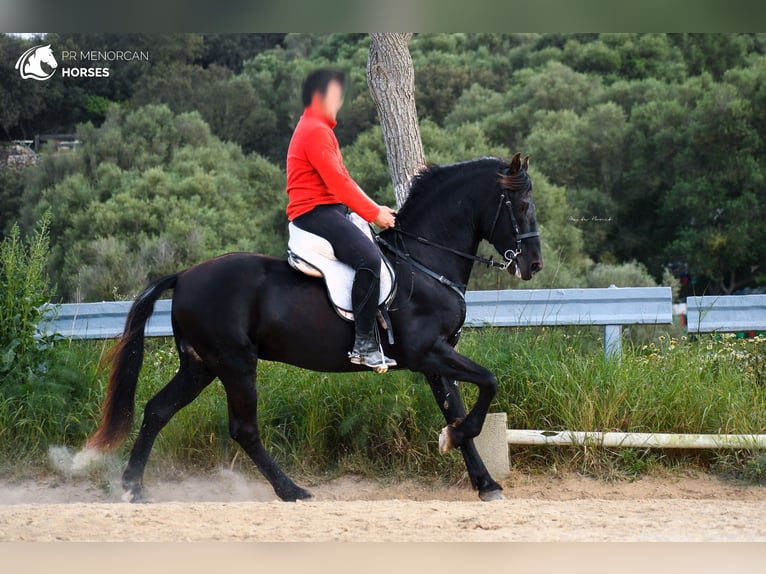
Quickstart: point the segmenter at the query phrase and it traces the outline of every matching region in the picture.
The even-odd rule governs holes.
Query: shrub
[[[10,233],[0,244],[0,391],[12,384],[21,383],[33,375],[38,366],[40,349],[35,338],[36,328],[42,317],[41,306],[46,302],[47,278],[45,273],[48,251],[48,231],[47,222],[43,222],[37,229],[34,235],[26,241],[22,238],[18,225],[13,226]]]
[[[656,281],[648,271],[644,265],[635,261],[620,264],[598,263],[586,272],[587,287],[598,288],[608,287],[612,284],[618,287],[652,287],[657,285]]]
[[[38,326],[43,319],[49,294],[46,270],[48,255],[48,219],[44,218],[30,238],[23,238],[17,225],[12,226],[11,233],[0,242],[0,455],[4,464],[16,465],[27,457],[35,457],[47,439],[63,441],[75,434],[81,435],[80,415],[82,401],[87,398],[87,387],[69,353],[68,344],[53,337],[40,336]]]

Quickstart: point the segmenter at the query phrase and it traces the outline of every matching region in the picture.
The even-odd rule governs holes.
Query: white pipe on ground
[[[689,434],[635,433],[613,432],[553,431],[531,430],[519,430],[509,429],[507,433],[507,443],[514,445],[550,445],[557,446],[580,445],[608,447],[655,448],[703,449],[727,448],[738,449],[766,449],[766,435]]]

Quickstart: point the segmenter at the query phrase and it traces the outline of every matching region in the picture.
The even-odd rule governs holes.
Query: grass
[[[718,433],[766,433],[766,340],[708,336],[691,341],[659,329],[643,335],[643,342],[627,343],[621,364],[604,360],[599,328],[542,328],[538,329],[482,329],[466,331],[458,349],[493,370],[499,379],[499,392],[491,410],[508,412],[510,427],[521,428],[651,432]],[[414,373],[398,372],[382,376],[368,373],[338,375],[314,373],[276,363],[260,362],[259,366],[260,418],[264,440],[272,455],[290,471],[309,477],[352,471],[370,476],[436,477],[451,482],[462,480],[464,469],[460,454],[438,455],[437,435],[444,422],[425,381]],[[79,448],[96,423],[108,373],[99,364],[112,342],[94,341],[58,341],[60,385],[51,389],[68,388],[64,401],[54,397],[0,397],[0,469],[14,473],[45,469],[47,446],[60,443]],[[638,476],[658,466],[671,466],[680,461],[760,481],[764,473],[763,456],[747,452],[695,452],[589,449],[574,447],[513,448],[513,465],[526,470],[566,469],[607,478]],[[225,396],[220,383],[215,382],[191,405],[176,416],[158,438],[150,464],[153,472],[233,466],[245,469],[253,467],[229,437]],[[174,374],[177,359],[171,340],[150,339],[137,395],[137,427],[143,406]],[[471,405],[477,395],[473,385],[461,386],[465,398]],[[119,453],[125,459],[131,440]]]
[[[477,329],[466,331],[458,350],[491,369],[499,379],[499,392],[491,410],[508,412],[510,427],[563,430],[711,433],[766,433],[766,338],[742,339],[731,336],[707,336],[688,341],[677,327],[659,328],[643,326],[629,329],[622,362],[605,361],[599,328]],[[274,363],[259,363],[260,420],[265,446],[290,472],[318,476],[351,471],[375,477],[435,477],[452,482],[465,479],[460,454],[438,455],[437,435],[444,422],[422,377],[409,372],[333,375],[314,373]],[[81,446],[97,424],[108,375],[102,360],[114,342],[36,338],[35,329],[50,291],[45,270],[48,254],[47,220],[29,237],[22,237],[17,226],[0,243],[0,475],[20,475],[49,470],[47,455],[49,445]],[[602,477],[635,477],[660,466],[670,467],[678,461],[761,482],[766,481],[766,454],[743,451],[685,452],[542,447],[513,449],[513,464],[518,468],[546,472],[569,469]],[[157,439],[149,473],[225,466],[253,469],[238,447],[229,439],[226,402],[220,383],[214,383],[193,403],[175,417]],[[174,374],[178,360],[171,340],[150,339],[137,396],[137,428],[143,406]],[[465,384],[461,389],[469,406],[476,400],[476,388]],[[117,453],[124,461],[132,440]]]

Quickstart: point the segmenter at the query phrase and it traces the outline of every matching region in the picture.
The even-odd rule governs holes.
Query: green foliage
[[[246,152],[253,151],[266,154],[276,134],[276,113],[264,103],[249,81],[240,76],[235,77],[230,70],[214,65],[206,68],[190,65],[172,65],[164,73],[145,77],[137,88],[132,100],[137,106],[163,102],[175,113],[196,111],[222,140],[237,142]]]
[[[275,254],[284,251],[284,177],[280,170],[257,155],[245,156],[237,146],[217,140],[197,113],[175,115],[165,106],[149,106],[130,112],[114,107],[100,129],[86,124],[80,132],[81,145],[63,159],[57,154],[42,158],[39,178],[27,192],[36,198],[33,215],[50,209],[52,241],[51,269],[58,281],[58,294],[64,298],[111,299],[116,292],[129,296],[140,290],[150,278],[182,269],[203,259],[229,251],[257,251]]]
[[[461,352],[491,369],[498,377],[499,391],[491,410],[508,412],[511,428],[569,429],[603,431],[694,433],[763,433],[766,429],[764,373],[761,359],[766,348],[764,338],[703,337],[695,341],[671,337],[657,329],[644,345],[626,346],[620,367],[604,361],[599,328],[469,329],[458,346]],[[403,475],[434,476],[456,483],[465,471],[460,454],[439,455],[436,440],[444,421],[422,376],[409,372],[342,374],[319,374],[261,360],[258,377],[260,422],[265,445],[278,461],[292,471],[313,475],[351,471],[377,476]],[[23,458],[30,466],[45,466],[48,444],[65,444],[79,448],[96,423],[108,373],[98,365],[111,343],[84,341],[68,343],[70,368],[76,368],[82,386],[88,389],[63,402],[56,396],[48,410],[33,410],[5,398],[0,401],[0,455],[6,460]],[[151,473],[187,467],[201,469],[235,465],[255,472],[246,457],[228,436],[227,405],[222,387],[216,382],[171,421],[158,438],[150,464]],[[513,448],[514,467],[525,469],[567,468],[602,477],[634,477],[660,464],[672,464],[672,455],[656,452],[572,448],[523,448]],[[137,411],[172,378],[179,362],[171,340],[150,340],[138,388]],[[723,468],[724,457],[715,451],[694,456],[696,463],[724,471],[747,467],[755,480],[763,461],[750,460],[745,450]],[[460,389],[469,406],[476,398],[476,388],[465,383]],[[130,439],[119,455],[125,458],[132,443]]]
[[[744,479],[752,483],[761,485],[766,483],[766,454],[760,452],[746,462],[741,473]]]
[[[84,107],[89,116],[89,119],[94,120],[103,120],[109,108],[114,105],[114,102],[102,96],[94,95],[87,95],[84,100]]]
[[[0,244],[0,379],[4,387],[26,380],[37,367],[39,345],[35,339],[36,328],[42,317],[41,307],[46,303],[47,281],[45,270],[49,242],[47,225],[45,221],[32,238],[24,240],[17,225],[13,226],[9,234]]]
[[[464,124],[456,128],[446,129],[431,121],[425,120],[421,122],[420,131],[427,162],[439,164],[452,163],[484,156],[496,156],[510,158],[510,153],[508,148],[490,142],[479,126],[475,124]]]
[[[753,276],[748,267],[754,263],[766,261],[766,233],[764,229],[762,207],[764,176],[763,166],[757,157],[762,144],[760,136],[750,120],[753,114],[751,104],[732,85],[715,85],[703,95],[689,117],[689,143],[676,157],[674,163],[686,177],[678,177],[663,199],[664,214],[668,226],[682,223],[666,251],[677,259],[684,257],[696,271],[714,279],[727,293],[747,284]]]
[[[12,226],[18,219],[22,204],[22,197],[24,185],[23,176],[23,170],[15,169],[0,169],[0,234],[10,231]]]
[[[731,292],[763,283],[766,245],[763,192],[766,122],[766,40],[760,34],[416,34],[409,46],[415,68],[416,100],[428,160],[446,162],[521,151],[530,154],[535,171],[538,213],[545,222],[545,271],[536,277],[535,286],[584,286],[588,259],[598,263],[641,262],[657,281],[667,267],[690,270],[699,292]],[[336,131],[351,173],[378,202],[393,203],[382,137],[364,75],[370,38],[365,34],[170,34],[49,34],[44,37],[60,50],[149,49],[152,61],[116,63],[108,80],[86,83],[24,83],[11,68],[16,56],[41,40],[0,35],[0,127],[8,139],[77,129],[89,151],[48,157],[22,177],[0,170],[0,205],[6,230],[20,214],[24,229],[31,229],[60,185],[69,210],[84,208],[96,201],[110,203],[112,186],[121,194],[139,180],[173,172],[175,149],[186,146],[201,151],[211,146],[230,155],[257,153],[276,166],[283,166],[291,132],[301,113],[300,88],[307,71],[322,65],[345,69],[349,87]],[[138,219],[115,233],[90,229],[78,210],[70,220],[53,217],[53,274],[64,297],[74,296],[82,269],[91,283],[106,275],[94,296],[104,296],[110,284],[128,292],[150,274],[239,244],[281,254],[285,223],[276,204],[283,199],[276,171],[267,178],[275,186],[265,205],[269,215],[252,223],[259,240],[234,242],[230,225],[219,241],[216,217],[201,216],[209,230],[191,238],[172,231],[156,232],[170,219],[154,213],[155,207],[196,222],[183,208],[134,206],[125,211]],[[479,270],[472,287],[506,287],[509,282]],[[172,176],[165,184],[179,203],[187,202]],[[209,193],[194,192],[206,209],[220,209]],[[107,269],[137,276],[135,282],[110,277]],[[118,166],[121,171],[98,171],[101,162]],[[166,115],[145,111],[167,105]],[[202,188],[201,176],[184,175]],[[221,182],[223,167],[210,176]],[[146,195],[132,200],[142,204],[150,201]],[[58,246],[64,234],[73,241]],[[244,162],[262,162],[244,154]]]
[[[444,120],[445,127],[451,128],[459,126],[465,123],[474,123],[481,124],[487,115],[491,116],[503,113],[505,106],[505,99],[502,94],[475,82],[460,94],[455,103],[454,107]]]
[[[741,34],[687,34],[672,35],[669,41],[679,47],[684,58],[689,74],[696,75],[707,71],[717,78],[721,78],[726,71],[738,67],[743,66],[746,62],[747,53],[752,51],[756,40],[751,35]]]
[[[0,455],[3,467],[9,461],[24,464],[26,456],[45,450],[45,437],[56,436],[66,439],[82,430],[75,404],[89,393],[84,381],[70,361],[66,348],[53,338],[39,335],[38,326],[43,319],[46,306],[49,296],[46,269],[49,240],[47,219],[43,218],[31,238],[23,238],[16,224],[0,243]]]
[[[303,34],[287,34],[283,46],[264,52],[245,63],[242,77],[252,84],[259,102],[276,115],[276,125],[274,138],[264,140],[264,154],[272,161],[284,165],[286,151],[292,131],[302,112],[301,93],[302,83],[309,71],[318,67],[332,67],[346,71],[346,103],[338,116],[337,137],[342,146],[351,144],[359,134],[377,124],[376,113],[366,83],[366,65],[369,42],[366,34],[334,34],[326,36]]]
[[[300,86],[308,70],[329,64],[347,71],[349,87],[336,131],[350,172],[379,203],[393,203],[383,140],[364,76],[369,40],[366,34],[166,34],[46,34],[58,50],[147,49],[152,61],[114,64],[110,78],[97,82],[24,82],[12,68],[19,53],[42,40],[0,35],[0,129],[5,139],[31,139],[35,134],[76,131],[81,144],[71,153],[43,153],[37,166],[16,171],[0,166],[0,229],[7,232],[0,253],[0,456],[13,462],[26,455],[39,463],[49,442],[80,445],[95,422],[107,374],[97,366],[106,344],[34,339],[40,305],[52,295],[67,299],[130,297],[151,278],[233,249],[283,254],[285,242],[284,158],[291,132],[301,112]],[[764,174],[766,167],[766,40],[754,34],[417,34],[411,44],[422,136],[428,161],[444,163],[488,155],[530,154],[545,267],[531,285],[485,269],[475,269],[470,288],[622,286],[678,284],[665,268],[671,263],[701,277],[698,289],[723,293],[766,281]],[[675,432],[765,432],[763,339],[706,338],[688,342],[648,327],[633,330],[620,370],[604,362],[597,329],[488,330],[467,332],[460,350],[495,370],[501,383],[495,407],[509,412],[512,427]],[[436,432],[443,424],[426,386],[413,374],[369,375],[317,375],[279,364],[261,364],[261,415],[265,440],[280,461],[308,472],[342,469],[431,473],[458,478],[463,468],[458,456],[436,456]],[[220,386],[213,386],[171,423],[158,440],[158,460],[197,465],[231,463],[239,452],[227,438],[226,406]],[[516,465],[563,461],[586,473],[617,468],[631,477],[664,460],[637,450],[616,454],[575,449],[516,451]],[[173,375],[177,360],[169,342],[152,342],[139,390],[141,405]],[[764,462],[755,457],[742,472],[760,482]],[[43,221],[50,211],[50,257]],[[50,294],[45,274],[46,260],[56,291]],[[29,233],[28,240],[13,225],[18,218]],[[462,387],[469,401],[475,398],[473,386]]]
[[[237,73],[241,72],[245,61],[249,60],[258,54],[281,44],[286,35],[277,33],[255,34],[229,33],[220,33],[216,34],[204,34],[203,39],[203,53],[196,61],[206,67],[213,65],[223,66]]]
[[[586,271],[586,281],[587,287],[600,288],[608,287],[613,284],[617,287],[651,287],[656,286],[655,280],[648,272],[645,266],[634,261],[621,264],[598,263]]]
[[[52,92],[45,88],[51,88],[40,82],[24,82],[14,68],[17,59],[25,50],[34,45],[34,41],[28,42],[6,34],[0,34],[0,76],[4,79],[0,86],[0,127],[7,139],[18,138],[35,133],[34,119],[38,116],[43,114],[45,109],[56,105],[62,95],[61,90],[54,87]]]

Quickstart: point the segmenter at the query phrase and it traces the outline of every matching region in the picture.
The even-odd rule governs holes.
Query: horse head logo
[[[47,80],[53,76],[58,66],[58,64],[53,54],[50,44],[35,46],[27,50],[20,56],[15,65],[15,69],[18,70],[22,79],[32,79],[40,81]],[[46,72],[42,67],[43,63],[50,68],[50,72]]]

